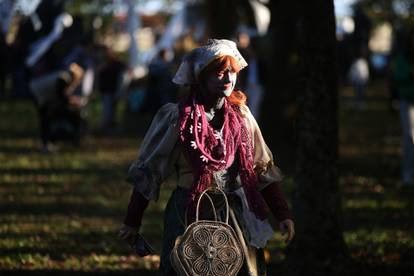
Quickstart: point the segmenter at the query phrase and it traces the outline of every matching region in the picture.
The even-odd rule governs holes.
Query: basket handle
[[[203,196],[207,196],[210,202],[214,212],[215,220],[216,221],[218,221],[217,218],[216,210],[214,206],[214,204],[211,198],[207,193],[207,192],[211,190],[213,191],[217,191],[221,192],[224,198],[226,206],[226,216],[225,223],[228,224],[229,218],[229,206],[227,197],[223,190],[217,187],[211,187],[206,189],[205,189],[200,195],[198,199],[196,210],[196,221],[200,220],[199,219],[199,207],[201,200],[201,199]]]

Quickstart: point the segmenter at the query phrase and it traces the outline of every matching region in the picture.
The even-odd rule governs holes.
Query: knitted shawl
[[[206,118],[204,107],[194,96],[190,96],[188,99],[180,104],[180,139],[184,147],[185,154],[194,170],[194,177],[189,202],[194,203],[200,194],[212,184],[212,173],[229,168],[234,162],[238,162],[239,174],[242,186],[244,190],[250,210],[261,220],[265,219],[269,210],[261,194],[257,189],[258,182],[258,178],[254,170],[254,166],[252,138],[249,133],[244,120],[240,112],[239,106],[230,103],[225,99],[223,106],[223,113],[224,117],[222,129],[216,131],[209,123]]]

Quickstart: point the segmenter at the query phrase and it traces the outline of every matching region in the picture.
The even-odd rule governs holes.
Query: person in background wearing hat
[[[240,91],[234,90],[238,72],[248,65],[233,41],[209,39],[206,45],[195,49],[185,56],[173,80],[176,84],[189,87],[189,96],[177,104],[169,103],[160,108],[143,140],[137,160],[131,165],[128,174],[128,181],[134,185],[124,222],[118,235],[130,243],[137,243],[143,213],[150,200],[157,200],[162,182],[175,171],[178,177],[177,187],[172,194],[165,209],[163,245],[160,268],[161,275],[175,275],[170,260],[170,254],[176,238],[185,231],[185,220],[189,223],[194,219],[190,211],[201,192],[212,186],[221,188],[227,195],[233,216],[230,223],[242,242],[246,256],[240,275],[266,275],[263,248],[274,233],[267,220],[268,214],[272,214],[280,223],[280,229],[286,236],[286,242],[291,241],[294,235],[294,225],[290,211],[280,189],[282,178],[281,173],[274,163],[272,154],[266,145],[256,121],[246,105],[246,96]],[[135,246],[137,253],[143,256],[150,253],[145,246]],[[216,212],[220,213],[220,206]]]

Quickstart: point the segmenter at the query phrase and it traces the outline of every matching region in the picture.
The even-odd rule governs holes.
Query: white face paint
[[[213,72],[209,73],[206,77],[206,82],[207,88],[209,92],[212,96],[221,97],[227,97],[231,94],[234,89],[236,83],[237,77],[237,73],[233,71],[231,67],[229,67],[222,71],[218,72]]]

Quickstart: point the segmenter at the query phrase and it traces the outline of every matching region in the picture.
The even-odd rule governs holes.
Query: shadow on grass
[[[95,167],[86,169],[66,168],[48,168],[34,169],[18,168],[14,168],[0,169],[0,174],[8,174],[29,175],[34,175],[41,174],[45,175],[62,174],[71,174],[101,176],[102,174],[109,175],[116,175],[122,172],[127,169],[126,165],[120,166],[113,167],[112,165],[110,169],[104,169]]]
[[[409,264],[403,265],[404,264],[394,265],[368,265],[360,264],[358,268],[357,268],[355,272],[356,272],[353,276],[361,275],[374,276],[389,276],[393,275],[404,276],[412,276],[414,272],[414,266],[413,264]]]
[[[83,217],[93,216],[94,217],[112,217],[121,216],[124,210],[115,210],[104,205],[100,205],[99,203],[95,203],[67,203],[45,204],[34,203],[32,204],[24,203],[17,205],[15,203],[7,204],[0,204],[0,210],[5,213],[12,215],[59,215],[59,214],[66,215],[75,215]]]
[[[17,154],[31,154],[40,153],[40,148],[32,147],[28,146],[20,147],[10,147],[0,146],[0,152],[2,152],[4,154],[8,154],[12,155]],[[27,138],[27,137],[28,136],[24,137]],[[1,133],[1,129],[0,131]]]
[[[18,130],[14,129],[10,129],[2,127],[0,128],[1,138],[6,139],[31,139],[36,140],[40,139],[39,136],[39,132],[31,128],[29,129],[24,129]]]
[[[105,218],[122,218],[125,213],[125,206],[106,206],[106,204],[95,202],[89,203],[53,203],[47,204],[35,203],[31,204],[27,203],[23,203],[16,205],[15,203],[5,204],[0,204],[0,208],[1,212],[10,215],[35,215],[33,216],[45,215],[49,216],[54,215],[66,215],[82,217]],[[146,218],[157,217],[162,217],[163,212],[148,210],[144,213]]]
[[[14,275],[49,276],[56,275],[70,276],[74,275],[87,276],[107,276],[111,275],[120,276],[153,276],[158,275],[157,271],[140,269],[141,270],[124,270],[102,271],[90,271],[90,272],[63,270],[0,270],[0,275]],[[361,275],[368,276],[388,276],[392,275],[405,276],[412,276],[414,271],[414,264],[400,265],[380,265],[358,264],[352,269],[352,275],[357,276]],[[283,268],[281,263],[273,264],[268,267],[267,274],[268,276],[278,275],[282,276],[287,274],[283,274]]]
[[[400,174],[400,157],[393,155],[388,155],[388,156],[376,154],[369,154],[361,156],[351,158],[341,157],[340,164],[341,175],[343,176],[348,174],[352,174],[360,176],[379,178],[392,176],[398,178]],[[372,162],[372,160],[376,160],[376,162]]]
[[[157,271],[153,271],[140,269],[141,270],[120,270],[103,272],[95,271],[88,272],[78,271],[74,271],[66,270],[68,271],[56,270],[0,270],[0,275],[19,275],[24,276],[28,275],[37,276],[45,276],[43,275],[52,276],[71,276],[75,275],[86,276],[108,276],[112,275],[121,276],[153,276],[157,275]]]

